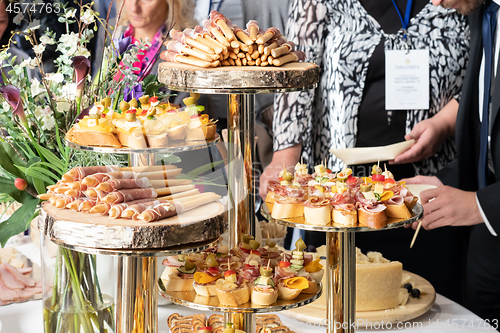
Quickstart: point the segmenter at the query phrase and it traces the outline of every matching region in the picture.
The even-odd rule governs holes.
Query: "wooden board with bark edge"
[[[319,67],[313,63],[301,62],[288,63],[280,67],[268,66],[264,67],[254,66],[224,66],[213,68],[203,68],[179,63],[163,62],[159,64],[158,73],[158,80],[170,87],[175,87],[191,89],[243,89],[247,88],[262,89],[296,88],[310,86],[316,84],[319,80]]]
[[[101,249],[125,249],[129,250],[138,249],[168,248],[174,246],[201,242],[219,237],[227,228],[227,211],[221,203],[215,202],[187,211],[179,215],[169,218],[154,222],[135,221],[127,219],[112,219],[107,216],[77,212],[69,209],[59,209],[47,202],[43,202],[38,227],[40,232],[57,242],[73,246]]]
[[[434,287],[425,279],[416,274],[407,271],[403,271],[403,275],[410,275],[413,286],[421,291],[421,297],[417,299],[410,297],[406,305],[397,307],[392,309],[375,311],[364,311],[356,312],[356,318],[357,328],[373,328],[375,324],[388,323],[394,323],[407,321],[418,317],[426,313],[434,304],[436,297],[436,293]],[[282,314],[300,321],[317,325],[326,326],[327,322],[326,317],[326,293],[325,291],[317,301],[298,309],[294,309],[282,312]],[[392,326],[396,329],[396,324]],[[325,283],[324,279],[322,282]]]

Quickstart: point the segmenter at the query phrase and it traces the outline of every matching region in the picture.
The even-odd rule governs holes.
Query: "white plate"
[[[352,165],[376,162],[381,161],[393,160],[397,156],[411,147],[415,142],[415,140],[410,140],[386,146],[372,147],[349,148],[345,149],[330,149],[330,152],[343,161],[347,165]]]
[[[434,185],[420,184],[406,184],[406,186],[410,191],[413,195],[418,196],[419,199],[418,202],[421,203],[420,198],[420,193],[423,191],[430,189],[432,189],[438,187]]]

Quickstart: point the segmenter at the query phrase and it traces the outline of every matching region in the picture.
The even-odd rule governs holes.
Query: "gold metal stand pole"
[[[118,272],[116,310],[116,333],[158,333],[158,316],[157,263],[157,257],[130,257],[118,256]],[[155,164],[155,154],[130,154],[130,166],[150,166]]]
[[[355,331],[355,303],[356,299],[355,290],[356,268],[356,257],[354,232],[345,231],[347,232],[330,232],[326,233],[327,260],[326,279],[327,315],[328,333],[334,333],[346,332],[350,333]]]
[[[243,234],[248,234],[255,235],[255,190],[253,182],[254,178],[254,172],[253,164],[255,160],[255,113],[254,109],[255,99],[255,94],[229,94],[228,100],[228,188],[230,207],[228,212],[229,234],[229,248],[237,247],[239,243],[239,237]],[[247,333],[255,333],[255,315],[252,313],[224,313],[224,326],[228,322],[234,322],[234,320],[240,320],[238,326]]]

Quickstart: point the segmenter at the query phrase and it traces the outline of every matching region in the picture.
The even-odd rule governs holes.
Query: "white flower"
[[[0,52],[0,62],[4,62],[3,61],[10,58],[11,54],[9,53],[5,50],[1,51]]]
[[[23,14],[21,12],[19,13],[14,17],[13,22],[17,25],[18,25],[22,22],[23,18]]]
[[[40,54],[44,52],[45,50],[45,45],[43,44],[38,44],[33,47],[34,52],[38,54]]]
[[[45,90],[45,89],[41,84],[35,77],[31,82],[31,93],[33,98],[46,91]]]
[[[64,81],[64,75],[61,73],[47,73],[46,75],[46,79],[49,81],[54,81],[52,82],[60,83]]]
[[[45,35],[40,37],[40,41],[44,44],[48,44],[50,45],[55,44],[55,40],[54,39],[49,37]]]
[[[93,11],[88,9],[84,13],[81,17],[81,19],[84,23],[88,25],[92,23],[94,23],[95,19],[94,18]]]
[[[3,110],[5,111],[9,111],[10,109],[10,104],[6,101],[5,100],[2,104]]]
[[[55,120],[53,116],[49,116],[51,117],[44,117],[43,120],[42,130],[51,130],[55,125]]]
[[[68,18],[73,18],[75,17],[76,9],[77,8],[72,8],[66,11],[68,12],[65,13],[65,17]]]
[[[23,60],[20,64],[20,66],[24,68],[25,67],[29,65],[31,60],[31,58],[30,58]]]
[[[24,31],[28,33],[39,28],[40,26],[40,20],[36,19],[32,21]]]
[[[62,45],[64,45],[64,47],[68,48],[74,51],[75,50],[76,50],[78,42],[78,36],[76,33],[72,32],[69,34],[62,34],[59,40]]]
[[[45,130],[51,130],[55,125],[55,120],[53,116],[52,117],[52,112],[49,106],[47,106],[43,108],[39,106],[38,105],[35,111],[35,117],[39,120],[43,122],[42,129]]]
[[[75,56],[83,56],[89,58],[91,54],[90,53],[84,46],[79,46],[78,49],[74,55]]]
[[[62,92],[61,97],[68,100],[74,100],[76,96],[76,87],[77,87],[76,83],[73,83],[71,82],[64,85],[61,90]]]
[[[56,102],[57,106],[57,111],[62,113],[66,112],[70,110],[71,105],[68,101],[64,100],[60,100]]]
[[[31,58],[30,64],[29,62],[28,68],[33,69],[37,66],[38,66],[38,60],[37,58],[33,58],[32,60]]]

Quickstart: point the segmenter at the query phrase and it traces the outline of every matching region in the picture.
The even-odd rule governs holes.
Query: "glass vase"
[[[83,253],[58,246],[51,242],[46,236],[41,236],[42,261],[43,297],[43,320],[45,333],[110,333],[115,332],[114,295],[116,276],[116,261],[113,257]]]

